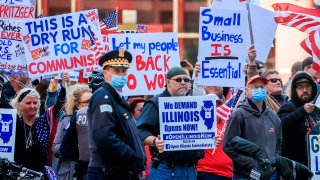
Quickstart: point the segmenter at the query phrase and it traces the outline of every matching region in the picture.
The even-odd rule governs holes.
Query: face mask
[[[265,99],[267,95],[266,93],[266,89],[263,89],[260,88],[252,90],[252,98],[255,102],[260,103]]]
[[[111,80],[110,84],[115,88],[115,89],[120,90],[125,86],[128,80],[127,76],[121,76],[113,74]]]

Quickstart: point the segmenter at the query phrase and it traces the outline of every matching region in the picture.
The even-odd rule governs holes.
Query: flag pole
[[[246,7],[248,14],[248,22],[249,26],[250,36],[251,45],[255,44],[254,43],[253,35],[252,26],[251,15],[250,11],[250,7],[249,3],[250,5],[250,0],[247,0],[246,3]]]

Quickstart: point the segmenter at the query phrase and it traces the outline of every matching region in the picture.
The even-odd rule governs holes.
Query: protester
[[[267,103],[268,106],[276,112],[278,112],[280,105],[284,104],[288,99],[288,96],[284,95],[282,89],[282,81],[279,75],[279,72],[275,70],[268,70],[261,74],[261,77],[265,77],[268,81],[268,82],[266,85],[266,91],[268,95],[269,98],[266,99]],[[277,105],[273,105],[274,102]],[[272,98],[272,102],[271,100]]]
[[[49,87],[50,81],[46,79],[42,79],[39,83],[35,89],[36,89],[40,96],[40,114],[43,114],[47,108],[45,107],[45,103],[47,95],[47,90]]]
[[[142,113],[137,123],[138,128],[140,132],[141,137],[146,145],[149,145],[152,158],[150,169],[149,179],[186,179],[188,176],[188,179],[196,179],[196,171],[195,166],[200,158],[204,157],[203,150],[170,151],[164,152],[164,141],[160,139],[159,120],[159,108],[158,101],[159,97],[185,96],[188,91],[188,84],[187,84],[190,80],[188,75],[182,68],[178,67],[174,67],[169,70],[167,74],[166,85],[166,89],[160,94],[152,98],[145,103]]]
[[[223,93],[223,87],[215,86],[204,86],[205,94],[214,94],[218,96],[218,98],[224,102],[226,101],[225,97]]]
[[[15,151],[14,158],[15,162],[35,171],[42,171],[45,169],[44,165],[49,165],[49,159],[48,154],[50,126],[47,116],[47,111],[43,114],[38,115],[40,104],[40,96],[38,92],[34,89],[28,88],[23,88],[17,95],[10,103],[13,108],[17,109],[18,116],[17,121],[16,135],[15,146]],[[53,108],[56,116],[61,108],[65,98],[65,88],[63,87],[59,95],[59,99]]]
[[[308,164],[306,135],[308,135],[310,130],[314,127],[315,123],[311,119],[319,119],[319,109],[315,107],[314,103],[312,102],[316,96],[317,92],[317,88],[316,84],[311,76],[304,72],[298,72],[294,77],[292,81],[291,90],[291,100],[282,105],[279,110],[278,115],[282,122],[283,137],[282,150],[282,154],[283,156],[301,163],[307,166]]]
[[[232,159],[233,173],[233,179],[250,179],[250,173],[253,168],[257,168],[257,162],[253,159],[251,157],[240,154],[233,149],[231,145],[231,141],[234,137],[239,136],[256,144],[264,154],[265,158],[271,159],[277,155],[280,155],[281,147],[281,129],[280,120],[274,111],[267,107],[264,101],[267,95],[265,87],[267,83],[267,79],[266,79],[257,75],[250,78],[246,85],[246,97],[244,101],[240,102],[237,108],[232,113],[227,126],[223,147],[224,152]],[[272,169],[267,170],[269,171],[264,172],[263,176],[270,177],[276,172]]]
[[[102,85],[93,95],[90,101],[88,112],[88,127],[90,154],[90,160],[87,174],[89,179],[134,179],[138,177],[139,173],[144,170],[145,154],[143,147],[143,143],[140,138],[136,125],[130,113],[129,105],[122,96],[122,88],[127,84],[127,71],[132,60],[132,56],[130,52],[121,49],[111,51],[102,56],[99,61],[99,65],[103,67],[103,73],[105,80]]]
[[[130,110],[132,117],[133,115],[134,120],[138,120],[141,114],[142,109],[146,100],[145,98],[141,97],[133,97],[135,98],[130,98],[128,101],[128,102],[130,106]]]
[[[294,63],[291,68],[291,76],[288,81],[287,81],[283,87],[283,91],[286,95],[290,97],[289,94],[291,93],[287,93],[288,88],[291,87],[291,83],[294,76],[297,72],[302,71],[302,61],[298,61]]]
[[[32,87],[33,88],[35,89],[39,84],[41,82],[37,79],[35,79],[31,81]]]
[[[312,57],[309,57],[305,58],[302,62],[302,70],[310,75],[315,82],[317,86],[317,91],[320,91],[320,84],[317,83],[317,81],[319,78],[320,77],[318,72],[314,69],[313,68],[313,59]]]
[[[205,149],[204,152],[204,158],[200,159],[197,165],[197,180],[230,180],[232,177],[232,162],[230,158],[226,155],[222,149],[223,134],[222,134],[214,136],[216,140],[215,143],[215,148],[213,149]],[[217,117],[217,131],[218,131],[222,132],[225,127],[225,122],[224,120]],[[223,101],[219,99],[217,95],[215,94],[206,94],[209,95],[215,96],[216,100],[217,98],[216,105],[218,107],[223,104]]]
[[[9,78],[10,80],[4,84],[1,93],[1,98],[4,103],[9,104],[9,103],[16,95],[19,91],[25,87],[28,87],[29,85],[30,80],[28,77],[16,76],[10,76]]]
[[[77,134],[71,137],[67,134],[73,134],[75,127],[77,110],[78,110],[88,105],[90,99],[92,95],[91,90],[87,85],[77,84],[70,87],[69,96],[67,100],[66,106],[65,111],[66,109],[66,116],[59,122],[56,135],[54,141],[53,145],[52,150],[55,156],[55,157],[59,158],[59,162],[58,166],[57,173],[59,179],[71,179],[74,177],[76,164],[78,163],[79,158],[79,154]]]

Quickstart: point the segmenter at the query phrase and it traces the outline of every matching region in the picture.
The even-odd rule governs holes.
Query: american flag
[[[104,17],[100,22],[100,29],[116,29],[118,26],[118,14],[116,9],[115,11],[113,11],[109,14]]]
[[[219,107],[218,107],[216,111],[217,111],[217,116],[221,119],[227,121],[229,118],[235,106],[239,99],[239,98],[243,91],[242,90],[238,90],[236,94],[232,97],[225,103]]]
[[[299,6],[287,3],[277,3],[273,5],[273,7],[275,11],[275,21],[280,24],[288,26],[293,27],[303,32],[310,33],[313,31],[320,29],[320,10],[304,8]]]
[[[320,30],[316,30],[316,31],[311,32],[307,38],[300,44],[303,49],[311,55],[312,55],[313,59],[313,63],[312,68],[319,72],[320,72]]]

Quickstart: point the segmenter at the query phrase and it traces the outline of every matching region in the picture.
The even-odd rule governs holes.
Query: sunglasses
[[[180,83],[182,82],[182,80],[187,83],[192,81],[190,80],[192,79],[186,78],[177,78],[175,79],[170,79],[175,81],[177,82]]]
[[[272,78],[267,80],[273,82],[271,83],[276,83],[278,80],[281,84],[282,83],[281,79],[277,78]]]

